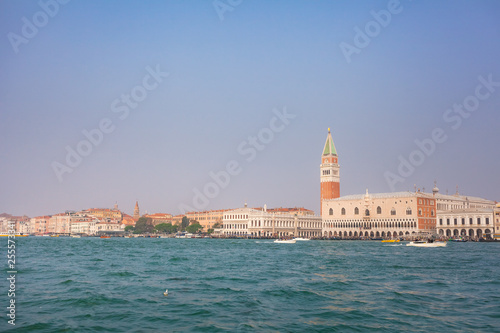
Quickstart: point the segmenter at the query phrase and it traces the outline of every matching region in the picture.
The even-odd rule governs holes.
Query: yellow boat
[[[400,242],[400,240],[398,239],[396,240],[382,240],[381,242],[387,243],[391,243]]]

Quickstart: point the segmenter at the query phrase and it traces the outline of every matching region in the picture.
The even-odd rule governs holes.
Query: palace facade
[[[436,201],[432,195],[420,192],[405,192],[369,194],[367,189],[366,195],[351,195],[323,201],[323,236],[328,237],[355,238],[397,238],[405,236],[414,236],[420,233],[430,233],[435,232],[436,220]]]
[[[322,228],[321,217],[309,214],[304,214],[304,212],[312,212],[303,208],[271,209],[269,211],[265,205],[263,209],[250,208],[246,207],[227,211],[223,214],[223,227],[221,231],[223,236],[258,237],[320,237]],[[297,213],[302,211],[302,214]]]
[[[458,191],[453,195],[444,195],[439,193],[436,183],[433,189],[433,193],[437,200],[438,217],[437,226],[437,231],[439,235],[451,237],[458,237],[483,238],[491,239],[495,233],[495,226],[496,202],[481,198],[468,196],[460,195]]]
[[[323,237],[355,238],[395,238],[416,236],[420,234],[438,234],[442,236],[455,237],[465,236],[471,238],[492,238],[495,233],[500,237],[499,209],[496,202],[476,197],[460,195],[458,191],[455,195],[441,195],[435,183],[432,193],[425,193],[420,191],[410,192],[381,193],[369,194],[368,189],[364,195],[356,195],[340,196],[340,180],[337,154],[329,128],[327,138],[322,155],[322,163],[320,167],[321,195],[321,208],[323,223]]]

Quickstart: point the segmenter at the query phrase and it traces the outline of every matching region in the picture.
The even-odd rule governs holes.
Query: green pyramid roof
[[[328,133],[328,134],[324,148],[323,153],[323,155],[328,155],[330,154],[337,155],[336,149],[334,145],[333,140],[331,136],[330,129]]]

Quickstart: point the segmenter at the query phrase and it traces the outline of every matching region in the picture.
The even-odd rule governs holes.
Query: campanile
[[[340,177],[339,170],[338,157],[334,143],[329,128],[327,137],[322,156],[322,161],[320,166],[321,196],[321,203],[320,210],[322,214],[322,204],[323,200],[334,199],[340,197]]]

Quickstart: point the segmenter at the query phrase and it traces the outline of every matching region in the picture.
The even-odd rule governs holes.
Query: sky
[[[459,193],[500,201],[499,153],[500,131],[500,1],[266,1],[262,0],[144,1],[32,1],[2,0],[0,10],[0,213],[34,216],[91,208],[112,208],[116,202],[121,210],[131,215],[137,200],[142,212],[180,214],[187,210],[225,209],[242,207],[246,201],[250,207],[304,207],[319,212],[321,154],[330,127],[340,163],[341,195],[414,190],[415,186],[429,192],[436,181],[441,193]]]

